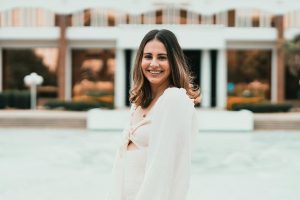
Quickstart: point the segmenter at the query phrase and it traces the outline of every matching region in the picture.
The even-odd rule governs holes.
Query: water
[[[7,200],[100,200],[104,198],[107,188],[116,148],[120,139],[118,132],[91,132],[84,130],[17,129],[0,129],[0,200]],[[193,159],[191,185],[188,200],[300,200],[300,131],[296,132],[270,132],[237,133],[198,133]]]

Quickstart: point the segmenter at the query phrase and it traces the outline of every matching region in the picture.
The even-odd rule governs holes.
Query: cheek
[[[168,74],[170,77],[171,73],[171,70],[169,68],[168,70]]]
[[[167,77],[168,77],[170,80],[172,75],[170,70],[169,69]]]
[[[146,72],[147,65],[146,65],[143,63],[141,63],[141,71],[144,76],[146,76],[146,74],[147,70]]]
[[[146,69],[143,67],[141,67],[142,74],[145,76],[146,76]]]
[[[171,73],[171,69],[169,64],[166,65],[166,70],[169,76]]]
[[[147,61],[143,61],[142,60],[141,65],[142,70],[146,69],[148,65],[148,62]]]

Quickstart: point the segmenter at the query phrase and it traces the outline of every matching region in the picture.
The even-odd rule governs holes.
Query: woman
[[[191,154],[193,137],[198,130],[196,126],[196,118],[194,105],[200,102],[200,93],[198,88],[192,85],[192,79],[181,48],[178,43],[176,36],[170,30],[152,30],[146,34],[141,43],[138,50],[133,70],[133,86],[130,92],[130,100],[132,104],[130,124],[123,132],[124,137],[120,148],[118,152],[113,170],[114,177],[112,189],[107,200],[184,200],[188,191],[190,174]]]

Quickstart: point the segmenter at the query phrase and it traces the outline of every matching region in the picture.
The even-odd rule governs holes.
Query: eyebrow
[[[167,56],[167,53],[160,53],[157,55],[162,56]],[[146,55],[144,54],[148,55],[146,54],[150,55],[148,54],[152,55],[152,53],[147,52],[142,54]]]

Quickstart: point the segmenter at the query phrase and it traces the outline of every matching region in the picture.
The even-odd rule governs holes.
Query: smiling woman
[[[197,86],[193,85],[193,79],[182,50],[174,33],[168,30],[153,30],[147,33],[142,41],[138,50],[133,70],[133,81],[134,83],[130,93],[130,101],[144,108],[148,107],[154,98],[159,96],[163,93],[159,93],[159,91],[164,90],[169,87],[185,88],[190,99],[195,99],[195,103],[199,103],[200,99],[200,93]]]
[[[164,44],[157,40],[153,40],[149,42],[145,46],[144,50],[143,57],[141,65],[143,72],[144,75],[150,83],[152,88],[153,89],[158,86],[162,86],[166,87],[170,84],[169,82],[170,68],[165,47],[164,48]]]
[[[193,86],[193,78],[192,78],[182,50],[175,35],[170,30],[152,30],[145,35],[139,47],[133,69],[133,86],[130,92],[130,100],[132,104],[130,122],[123,132],[123,139],[116,158],[113,170],[113,178],[111,190],[106,200],[185,200],[189,186],[192,142],[198,130],[197,125],[197,119],[194,105],[200,102],[200,92],[197,86]]]
[[[171,71],[169,64],[169,62],[167,56],[166,48],[164,46],[160,41],[156,40],[152,40],[145,45],[141,66],[144,77],[149,81],[151,89],[153,92],[152,100],[150,104],[147,108],[143,108],[143,116],[144,118],[157,100],[160,95],[161,97],[162,91],[166,88],[171,87],[169,78]]]

